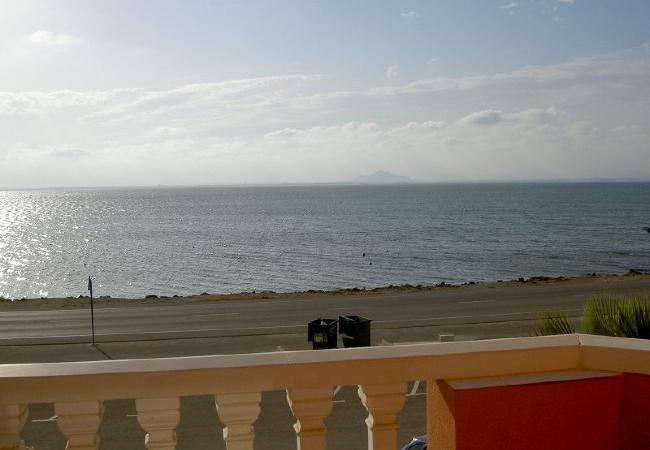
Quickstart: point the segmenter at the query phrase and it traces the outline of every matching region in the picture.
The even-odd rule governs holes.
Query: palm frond
[[[606,336],[625,336],[621,332],[618,322],[619,318],[619,305],[623,302],[623,298],[609,295],[600,295],[592,297],[586,304],[584,315],[583,329],[585,333]]]
[[[576,333],[573,325],[563,313],[558,313],[550,312],[543,315],[536,323],[536,334],[540,336],[570,334]]]
[[[627,300],[619,305],[618,325],[621,335],[628,337],[640,338],[645,339],[650,339],[650,298],[636,297]]]

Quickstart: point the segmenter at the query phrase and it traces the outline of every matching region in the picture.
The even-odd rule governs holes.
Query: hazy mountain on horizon
[[[408,177],[392,173],[384,170],[380,170],[368,175],[364,175],[356,177],[353,181],[356,183],[365,184],[389,184],[410,183],[414,183],[415,181]]]

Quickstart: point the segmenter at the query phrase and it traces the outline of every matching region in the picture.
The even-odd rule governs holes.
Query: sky
[[[546,0],[262,1],[0,0],[0,188],[345,182],[381,169],[424,182],[575,180],[650,180],[650,3],[646,0]]]

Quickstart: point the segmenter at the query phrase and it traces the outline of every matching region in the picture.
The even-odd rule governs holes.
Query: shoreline
[[[632,269],[622,274],[590,274],[570,277],[562,276],[555,277],[537,276],[512,280],[503,280],[479,282],[471,281],[459,284],[453,284],[442,282],[435,285],[392,285],[374,288],[347,288],[332,290],[313,290],[290,292],[260,291],[245,292],[226,294],[206,294],[165,296],[149,295],[138,298],[123,298],[104,296],[94,299],[94,305],[101,308],[109,306],[176,305],[186,303],[280,299],[302,299],[347,296],[357,297],[376,296],[403,295],[427,292],[440,292],[463,289],[484,290],[498,288],[519,288],[531,286],[551,286],[570,283],[588,283],[598,281],[650,280],[650,273]],[[0,300],[0,311],[53,309],[64,308],[87,308],[91,297],[85,296],[61,298],[37,298],[14,300],[4,298]]]

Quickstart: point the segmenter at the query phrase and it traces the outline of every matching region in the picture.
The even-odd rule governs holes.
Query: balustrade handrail
[[[209,393],[229,393],[286,389],[292,387],[317,387],[325,385],[352,385],[364,383],[385,383],[423,379],[464,378],[522,373],[567,370],[579,368],[579,335],[568,335],[537,338],[513,338],[479,341],[399,345],[349,349],[167,358],[56,363],[0,365],[0,403],[54,402],[65,392],[69,400],[80,401],[93,399],[156,398],[164,396],[195,395]],[[39,389],[34,390],[34,383],[39,383]]]

